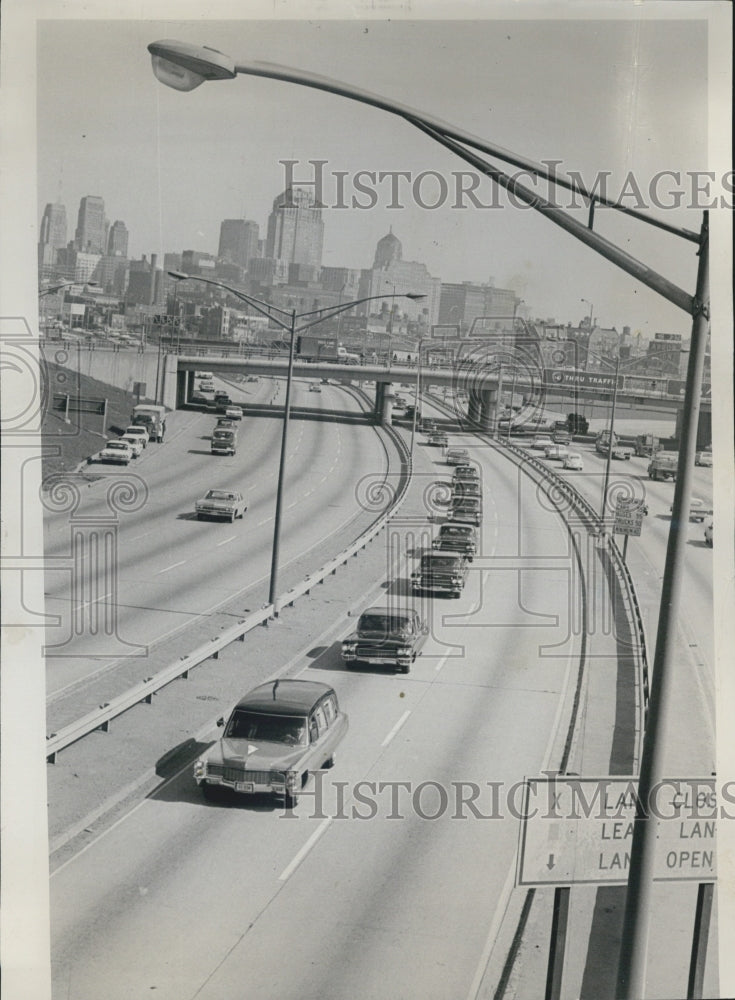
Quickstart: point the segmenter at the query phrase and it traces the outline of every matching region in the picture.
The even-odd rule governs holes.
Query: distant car
[[[202,500],[197,501],[195,505],[195,511],[198,519],[208,518],[213,519],[222,519],[234,522],[237,517],[242,518],[247,509],[243,496],[240,492],[215,489],[210,489]]]
[[[259,382],[259,376],[250,374],[252,375],[248,375],[245,381],[249,383],[255,383]]]
[[[342,641],[341,652],[342,658],[349,667],[352,663],[391,664],[400,672],[408,673],[411,665],[420,653],[429,631],[416,610],[409,608],[373,607],[363,612],[358,621],[356,630]]]
[[[128,442],[118,438],[107,442],[105,446],[99,453],[99,462],[114,463],[126,465],[133,459],[134,454],[130,444]]]
[[[127,427],[123,433],[125,436],[129,435],[138,437],[142,442],[142,446],[145,450],[150,439],[147,427],[142,424],[135,424]]]
[[[472,464],[464,463],[459,465],[455,466],[452,479],[452,484],[462,481],[479,481],[480,477],[478,468]]]
[[[563,468],[573,470],[581,470],[584,468],[582,456],[576,452],[568,452],[563,461]]]
[[[411,578],[411,585],[414,593],[420,593],[424,591],[437,592],[447,592],[457,599],[461,594],[469,574],[468,560],[462,554],[447,552],[433,552],[422,555],[419,569],[413,572]]]
[[[713,522],[711,519],[704,529],[704,538],[706,543],[709,547],[713,547]]]
[[[311,383],[309,386],[309,392],[321,393],[321,387],[319,383]]]
[[[451,484],[452,498],[451,502],[453,503],[464,497],[478,498],[482,498],[482,488],[479,480],[453,480]]]
[[[712,454],[711,450],[705,450],[695,453],[695,465],[705,467],[712,467],[713,463]]]
[[[144,445],[141,437],[137,435],[125,434],[121,436],[120,440],[127,442],[130,446],[135,458],[139,457],[143,450]]]
[[[447,450],[446,459],[447,464],[456,466],[468,463],[469,457],[469,451],[465,448],[451,448]]]
[[[243,412],[242,408],[238,405],[231,405],[226,408],[225,413],[225,417],[233,420],[237,421],[241,420],[243,416]]]
[[[435,431],[430,434],[428,440],[428,445],[435,446],[447,447],[448,443],[448,437],[445,432]]]
[[[699,522],[703,522],[708,515],[711,515],[712,511],[707,506],[703,500],[699,498],[693,497],[690,499],[689,520]],[[673,514],[673,503],[670,507],[671,514]]]
[[[419,425],[419,429],[424,433],[430,434],[436,431],[437,428],[436,421],[430,418],[422,419]]]
[[[406,408],[407,402],[405,398],[397,394],[394,398],[394,405],[399,408]]]
[[[544,450],[553,445],[553,443],[550,436],[546,435],[536,435],[533,439],[530,445],[531,448],[537,450]]]
[[[327,377],[325,377],[321,379],[321,384],[324,385],[329,385],[331,380]]]
[[[565,445],[561,444],[551,444],[545,448],[545,458],[552,460],[563,460],[569,452]]]
[[[441,525],[438,536],[432,540],[432,546],[434,550],[458,552],[471,561],[476,553],[477,547],[477,532],[473,525],[448,522]]]
[[[244,794],[270,794],[284,798],[287,809],[296,805],[301,790],[306,784],[310,772],[334,765],[336,749],[348,731],[349,717],[340,709],[334,688],[320,682],[296,679],[283,679],[265,683],[252,690],[236,704],[226,724],[222,717],[216,723],[224,728],[222,737],[194,763],[193,776],[206,797],[210,797],[216,785]]]
[[[460,496],[458,497],[453,497],[448,515],[448,521],[453,523],[468,524],[480,527],[482,523],[483,510],[481,497]]]

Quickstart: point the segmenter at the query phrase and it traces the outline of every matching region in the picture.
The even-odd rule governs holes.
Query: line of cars
[[[131,423],[119,437],[108,440],[97,456],[97,462],[128,465],[131,461],[140,456],[150,441],[162,442],[165,436],[166,418],[165,408],[156,404],[137,404],[131,414]]]

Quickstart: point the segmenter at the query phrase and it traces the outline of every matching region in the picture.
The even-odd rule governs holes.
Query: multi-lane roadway
[[[381,668],[345,669],[335,643],[291,668],[290,674],[333,684],[351,721],[334,769],[319,773],[291,815],[271,800],[204,800],[187,766],[55,871],[52,880],[52,949],[55,998],[128,997],[191,998],[461,998],[474,996],[512,891],[517,834],[517,783],[560,763],[581,639],[573,624],[572,555],[565,523],[509,461],[469,435],[452,434],[451,443],[469,446],[482,472],[485,511],[480,550],[459,600],[428,596],[416,601],[432,629],[423,654],[406,677]],[[167,614],[194,614],[200,601],[209,607],[220,574],[212,569],[213,553],[227,570],[222,593],[242,580],[244,537],[256,545],[259,533],[240,534],[256,516],[266,533],[273,479],[252,491],[244,523],[218,525],[177,518],[210,483],[211,462],[222,468],[228,460],[193,455],[182,478],[184,457],[207,446],[184,446],[213,420],[188,413],[181,420],[178,468],[151,463],[164,480],[148,515],[156,522],[138,550],[155,578],[182,569],[183,594],[164,584],[135,603],[158,607],[171,600]],[[295,511],[290,538],[293,554],[308,551],[333,523],[324,497],[341,434],[351,436],[335,495],[343,506],[361,473],[384,467],[374,430],[321,423],[312,442],[306,421],[292,439],[294,470],[302,468],[289,503],[308,503],[305,492],[313,486],[313,506]],[[701,644],[702,671],[684,677],[691,732],[678,751],[689,769],[702,773],[710,759],[707,720],[712,663],[710,550],[692,543],[688,558],[687,623]],[[628,558],[644,574],[645,609],[652,615],[662,568],[671,486],[645,482],[650,511],[641,539],[632,540]],[[227,486],[243,488],[259,461],[267,466],[275,446],[254,433],[247,459],[239,448]],[[420,435],[415,457],[418,482],[449,478],[441,450],[428,448]],[[415,542],[425,543],[431,533],[420,488],[404,515]],[[590,450],[574,483],[594,501],[599,496],[601,463]],[[407,551],[389,582],[389,593],[409,602],[412,556]],[[131,620],[160,636],[166,616],[130,609]],[[132,560],[121,572],[128,593],[139,593]],[[74,673],[52,662],[53,683],[73,683]],[[697,474],[699,494],[706,500],[709,469]],[[644,460],[632,460],[624,472],[638,471]],[[251,580],[259,573],[254,559],[247,563]]]

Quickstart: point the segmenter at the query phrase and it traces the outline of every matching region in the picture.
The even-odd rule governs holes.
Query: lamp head
[[[426,294],[418,293],[405,293],[405,297],[409,298],[411,300],[420,300],[426,298]]]
[[[168,270],[167,273],[169,277],[173,278],[178,281],[186,280],[190,277],[187,273],[173,270]]]
[[[208,80],[232,79],[236,76],[234,62],[231,58],[215,49],[205,46],[194,45],[174,40],[160,40],[147,45],[151,54],[153,72],[159,81],[175,90],[184,91],[191,91]]]

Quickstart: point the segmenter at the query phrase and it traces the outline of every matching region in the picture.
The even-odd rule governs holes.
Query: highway
[[[379,668],[345,670],[334,643],[294,672],[333,684],[351,722],[334,769],[321,774],[322,801],[304,796],[291,817],[271,801],[204,801],[187,767],[57,870],[52,879],[53,968],[56,998],[131,997],[154,991],[160,998],[288,997],[379,997],[454,998],[466,996],[484,963],[489,930],[501,917],[511,888],[518,827],[505,796],[515,783],[547,766],[556,766],[566,727],[565,696],[578,659],[578,639],[570,634],[568,531],[557,514],[538,505],[534,490],[520,490],[517,468],[482,445],[472,449],[483,471],[485,510],[481,550],[461,598],[424,597],[418,602],[433,628],[424,653],[407,677]],[[426,448],[422,440],[417,452],[418,471],[430,479],[448,477],[440,450]],[[408,558],[391,584],[395,593],[407,593]],[[465,800],[475,786],[480,820]],[[470,436],[453,435],[453,443],[474,444]],[[540,646],[556,646],[554,656],[540,656]]]
[[[94,464],[88,469],[101,479],[83,490],[78,511],[49,511],[44,525],[47,566],[57,558],[62,569],[49,569],[46,580],[46,614],[58,616],[58,625],[48,628],[47,686],[50,697],[57,696],[92,674],[104,671],[119,658],[138,654],[206,617],[235,596],[249,593],[249,608],[258,608],[267,598],[282,417],[246,416],[239,431],[236,456],[210,455],[209,438],[216,421],[212,414],[181,410],[169,416],[169,429],[163,444],[151,443],[128,467]],[[281,539],[281,582],[287,578],[289,566],[310,552],[314,568],[339,549],[324,544],[347,526],[356,525],[355,535],[371,521],[356,495],[355,484],[367,470],[380,475],[386,468],[389,445],[383,433],[342,422],[293,419],[290,427]],[[96,518],[115,529],[118,541],[114,571],[108,572],[109,560],[84,569],[82,588],[73,590],[70,568],[70,524]],[[241,490],[249,507],[243,519],[234,523],[196,520],[193,504],[211,488]],[[309,392],[306,381],[294,381],[293,405],[360,411],[356,399],[335,385],[325,386],[320,394]],[[127,481],[141,500],[136,509],[113,512],[106,498],[110,481]],[[265,401],[273,391],[272,381],[261,381],[249,395],[250,385],[232,390],[233,400]],[[117,617],[116,635],[104,634],[104,615]],[[75,617],[85,618],[81,635],[74,629]]]

